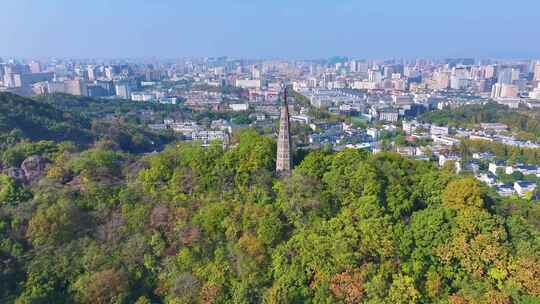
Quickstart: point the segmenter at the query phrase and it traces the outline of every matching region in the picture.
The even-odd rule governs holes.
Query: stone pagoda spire
[[[287,96],[287,88],[285,88],[284,93],[284,101],[281,110],[281,115],[279,125],[279,132],[277,144],[276,170],[277,174],[286,175],[290,174],[291,168],[291,148],[290,129],[289,112]]]

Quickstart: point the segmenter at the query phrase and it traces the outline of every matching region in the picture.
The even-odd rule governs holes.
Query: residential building
[[[495,187],[496,192],[497,192],[500,196],[507,197],[514,195],[516,192],[515,188],[511,185],[500,185]]]
[[[490,162],[488,166],[488,171],[495,175],[499,174],[496,172],[500,169],[501,170],[505,170],[506,166],[506,162],[502,161],[497,161],[493,162]]]
[[[533,195],[536,190],[537,185],[535,182],[525,181],[516,181],[514,184],[514,188],[517,194],[521,197],[523,197],[532,192],[533,193]]]
[[[231,104],[228,106],[232,109],[231,110],[236,112],[243,111],[247,111],[249,108],[249,104],[247,103],[239,103],[237,104]]]

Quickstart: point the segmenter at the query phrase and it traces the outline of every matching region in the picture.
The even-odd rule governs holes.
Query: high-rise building
[[[513,83],[519,80],[520,78],[520,70],[517,68],[513,68],[511,73],[511,77],[512,83]]]
[[[383,69],[383,76],[386,80],[387,79],[391,78],[391,76],[395,71],[394,72],[394,67],[392,66],[385,66]]]
[[[512,68],[503,68],[499,70],[497,77],[498,78],[497,83],[502,84],[512,84],[512,77],[513,71],[512,73]]]
[[[357,62],[356,60],[352,60],[351,62],[350,60],[349,67],[350,71],[354,73],[357,72]]]
[[[369,69],[369,66],[368,62],[362,61],[357,63],[357,72],[362,73],[367,73]]]
[[[492,88],[491,98],[497,99],[498,98],[513,98],[518,96],[518,92],[519,90],[517,86],[508,84],[504,84],[496,83]]]
[[[537,88],[533,89],[532,93],[531,91],[530,94],[530,98],[535,99],[540,99],[540,83],[539,81]]]
[[[252,79],[261,79],[261,72],[258,67],[257,65],[253,65],[251,68]]]
[[[534,71],[534,81],[540,81],[540,62],[538,62],[535,64]]]
[[[97,74],[98,72],[97,68],[91,65],[87,67],[87,70],[88,80],[92,81],[97,80],[98,76]]]
[[[380,83],[382,80],[382,75],[380,71],[373,70],[369,70],[368,73],[368,78],[369,82],[376,83]]]
[[[517,97],[519,92],[519,88],[515,85],[502,85],[501,93],[501,97],[504,98],[512,98]]]
[[[450,87],[455,90],[460,90],[464,89],[467,83],[467,79],[466,78],[462,78],[458,76],[451,76],[450,79]]]
[[[130,99],[131,95],[131,86],[127,83],[118,83],[116,84],[115,85],[115,92],[116,96],[126,99]]]
[[[76,80],[66,80],[64,81],[64,85],[65,93],[68,94],[79,96],[86,96],[87,94],[86,83],[85,83],[79,79],[74,79]]]
[[[289,112],[287,96],[287,88],[285,88],[284,93],[284,99],[283,104],[281,110],[281,114],[279,126],[279,131],[277,145],[276,169],[276,173],[286,175],[290,174],[291,168],[291,150],[290,127]]]
[[[56,93],[65,93],[65,86],[64,82],[47,82],[47,87],[46,89],[47,93],[51,94]]]
[[[20,75],[21,79],[21,86],[28,86],[35,83],[40,82],[51,81],[54,77],[54,73],[52,72],[40,72],[38,73],[30,73],[22,74]]]
[[[495,75],[495,67],[492,65],[487,65],[484,69],[484,77],[487,78],[493,78]]]
[[[497,83],[492,86],[491,98],[499,98],[501,96],[502,86],[501,84]]]
[[[435,72],[434,76],[436,83],[436,85],[437,89],[442,90],[448,89],[450,85],[450,73],[445,71]]]
[[[30,72],[33,73],[40,73],[41,71],[41,66],[39,62],[33,61],[29,64]]]
[[[112,80],[114,75],[114,71],[113,67],[109,66],[108,66],[106,67],[105,68],[105,76],[108,80]]]

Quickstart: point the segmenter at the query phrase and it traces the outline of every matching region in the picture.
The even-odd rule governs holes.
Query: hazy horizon
[[[142,0],[88,1],[48,0],[8,0],[0,5],[4,13],[0,21],[4,39],[0,46],[0,55],[22,58],[52,57],[71,58],[159,58],[214,57],[227,56],[235,58],[318,59],[339,55],[355,58],[375,59],[394,58],[398,59],[464,57],[503,59],[527,59],[540,57],[540,28],[535,23],[539,18],[540,2],[532,0],[500,1],[473,1],[457,0],[450,3],[437,3],[422,0],[408,1],[383,1],[365,3],[349,0],[330,1],[316,0],[282,1],[241,0],[221,1],[187,1],[157,0],[150,3]]]

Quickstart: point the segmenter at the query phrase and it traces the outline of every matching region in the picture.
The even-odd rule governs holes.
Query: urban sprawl
[[[185,140],[199,141],[206,146],[216,139],[227,147],[234,131],[241,128],[253,127],[276,137],[284,87],[290,87],[288,115],[291,123],[292,146],[296,149],[365,149],[375,153],[382,151],[393,151],[408,157],[437,162],[440,167],[451,167],[457,172],[469,172],[503,196],[519,195],[523,197],[535,193],[540,172],[539,165],[503,159],[490,152],[477,151],[466,157],[460,147],[466,139],[502,144],[522,149],[539,149],[540,145],[538,138],[524,138],[508,125],[500,122],[480,122],[469,128],[425,121],[421,116],[430,112],[476,105],[496,104],[510,110],[538,111],[540,107],[540,60],[477,60],[468,58],[435,60],[357,60],[339,57],[322,60],[253,60],[222,57],[212,58],[165,60],[147,60],[48,59],[38,60],[0,59],[0,90],[26,96],[57,94],[66,94],[102,99],[120,99],[126,102],[165,104],[174,109],[169,117],[156,117],[146,111],[140,113],[146,127],[157,132],[175,132]]]

